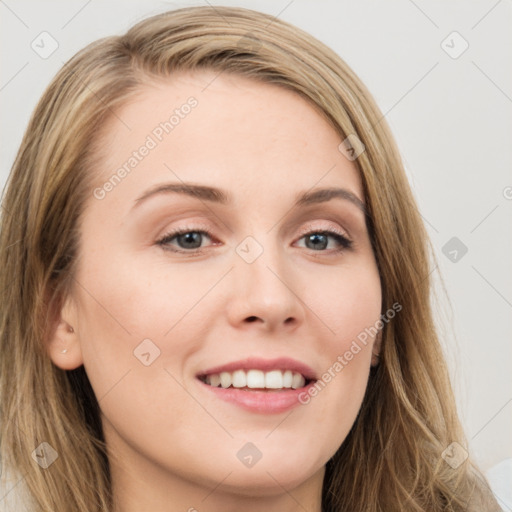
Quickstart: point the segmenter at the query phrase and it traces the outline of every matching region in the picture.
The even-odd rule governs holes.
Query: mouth
[[[212,387],[225,389],[232,388],[248,391],[281,391],[289,389],[300,389],[310,384],[314,380],[305,377],[302,373],[289,370],[278,369],[267,371],[256,369],[239,369],[231,372],[225,371],[217,373],[213,373],[197,376],[203,383]]]
[[[197,374],[196,377],[206,391],[216,398],[255,413],[263,413],[270,414],[284,412],[300,404],[300,396],[307,391],[317,380],[316,375],[310,367],[297,361],[287,358],[281,358],[270,360],[254,358],[243,360],[215,367]]]

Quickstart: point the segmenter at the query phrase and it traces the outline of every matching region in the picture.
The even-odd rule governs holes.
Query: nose
[[[227,304],[229,321],[235,328],[258,328],[265,331],[274,331],[284,329],[288,331],[294,330],[304,321],[305,313],[305,306],[297,291],[297,272],[286,259],[286,255],[277,247],[264,247],[262,253],[253,261],[244,259],[242,252],[234,254],[235,263],[231,275],[233,284],[230,288],[230,294]]]

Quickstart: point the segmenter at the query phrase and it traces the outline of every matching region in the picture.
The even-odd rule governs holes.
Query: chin
[[[282,494],[284,489],[289,491],[297,487],[312,478],[317,476],[320,471],[322,480],[323,478],[324,466],[306,468],[295,466],[293,469],[287,464],[279,466],[277,463],[259,467],[256,466],[248,470],[237,469],[232,472],[228,478],[223,482],[222,487],[224,491],[246,497],[262,497],[266,496],[270,497]]]

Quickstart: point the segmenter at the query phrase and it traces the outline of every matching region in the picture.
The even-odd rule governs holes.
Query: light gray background
[[[439,286],[438,317],[462,417],[472,452],[484,470],[512,455],[512,346],[511,342],[512,322],[512,173],[512,5],[510,0],[452,1],[317,1],[292,0],[219,2],[105,1],[28,1],[0,0],[0,29],[1,49],[0,101],[2,116],[0,139],[1,183],[5,182],[30,115],[43,90],[63,63],[88,43],[100,37],[122,33],[135,22],[151,14],[190,5],[234,5],[262,10],[303,28],[333,48],[351,66],[369,88],[391,126],[403,156],[411,184],[430,234],[439,264],[432,264],[433,276],[444,278],[451,307]],[[469,43],[468,49],[457,58],[450,57],[440,44],[455,30]],[[59,43],[56,51],[44,60],[31,47],[32,41],[39,42],[45,30]],[[454,263],[443,253],[444,245],[456,236],[469,250]],[[453,34],[443,45],[453,53],[463,47]]]

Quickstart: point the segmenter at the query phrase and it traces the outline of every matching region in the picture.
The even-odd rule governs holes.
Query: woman
[[[103,39],[82,50],[56,75],[36,109],[16,159],[3,204],[1,255],[3,303],[1,330],[2,459],[23,477],[35,510],[69,511],[202,510],[419,511],[498,510],[482,477],[469,462],[431,312],[427,237],[408,186],[399,154],[380,111],[362,83],[338,56],[307,34],[267,15],[245,9],[198,7],[171,12],[142,21],[122,36]]]

